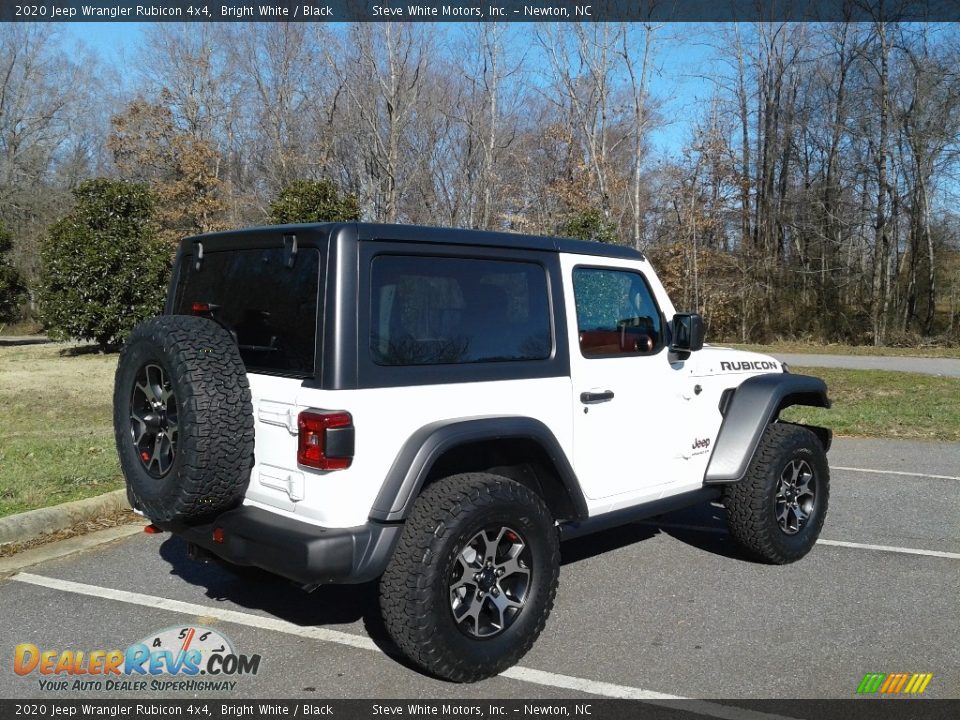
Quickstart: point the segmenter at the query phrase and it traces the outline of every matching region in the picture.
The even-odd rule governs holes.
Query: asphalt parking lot
[[[463,687],[427,678],[395,657],[378,618],[374,587],[324,587],[310,595],[268,574],[251,570],[235,572],[189,560],[183,543],[167,534],[139,534],[34,567],[0,581],[0,653],[0,697],[132,697],[128,691],[40,691],[37,672],[21,678],[11,668],[16,644],[30,642],[42,649],[118,650],[170,626],[202,625],[223,632],[240,652],[263,657],[257,674],[239,677],[230,697],[337,698],[574,698],[578,697],[689,698],[851,698],[865,673],[933,673],[925,697],[960,698],[960,444],[840,439],[831,451],[832,495],[822,541],[802,562],[781,568],[758,565],[738,557],[723,529],[721,509],[705,506],[564,544],[558,600],[543,635],[519,666],[494,679]]]

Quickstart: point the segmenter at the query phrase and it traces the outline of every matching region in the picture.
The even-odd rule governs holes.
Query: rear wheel
[[[553,604],[559,575],[559,541],[552,517],[541,499],[526,487],[511,480],[484,472],[452,476],[434,483],[418,498],[380,585],[380,602],[385,624],[394,642],[409,659],[434,675],[458,682],[470,682],[496,675],[517,662],[530,649],[543,628]]]
[[[745,478],[725,487],[724,502],[727,510],[729,530],[737,542],[753,557],[768,563],[785,564],[799,559],[809,552],[818,538],[826,516],[829,497],[829,470],[824,450],[818,438],[807,428],[787,423],[775,423],[767,427]]]

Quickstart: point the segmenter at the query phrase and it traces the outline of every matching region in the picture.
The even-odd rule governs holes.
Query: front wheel
[[[559,540],[549,511],[537,494],[513,480],[486,473],[470,473],[445,478],[432,485],[418,498],[380,585],[380,606],[388,633],[407,658],[436,676],[458,682],[472,682],[496,675],[517,662],[530,649],[543,628],[554,601],[559,575]]]
[[[805,427],[786,423],[774,423],[767,427],[746,475],[741,481],[726,486],[724,496],[730,534],[754,558],[773,564],[786,564],[802,558],[814,545],[824,524],[829,498],[829,470],[824,449],[816,435]]]

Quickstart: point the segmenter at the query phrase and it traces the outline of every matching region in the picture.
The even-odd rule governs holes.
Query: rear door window
[[[248,371],[304,377],[314,375],[319,306],[318,293],[321,257],[317,248],[301,248],[292,267],[288,266],[289,253],[282,248],[210,252],[205,254],[199,271],[190,257],[181,266],[174,311],[179,314],[192,314],[210,317],[228,329],[234,337]]]

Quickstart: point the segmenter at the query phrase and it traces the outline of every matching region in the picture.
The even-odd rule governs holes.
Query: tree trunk
[[[886,338],[886,314],[888,309],[891,291],[888,270],[888,261],[890,253],[890,243],[887,226],[886,203],[888,192],[887,168],[888,116],[888,71],[889,51],[885,21],[877,21],[876,28],[880,44],[879,91],[879,129],[875,154],[875,163],[877,174],[877,197],[874,230],[874,254],[872,292],[872,308],[873,342],[876,347],[882,345]]]

